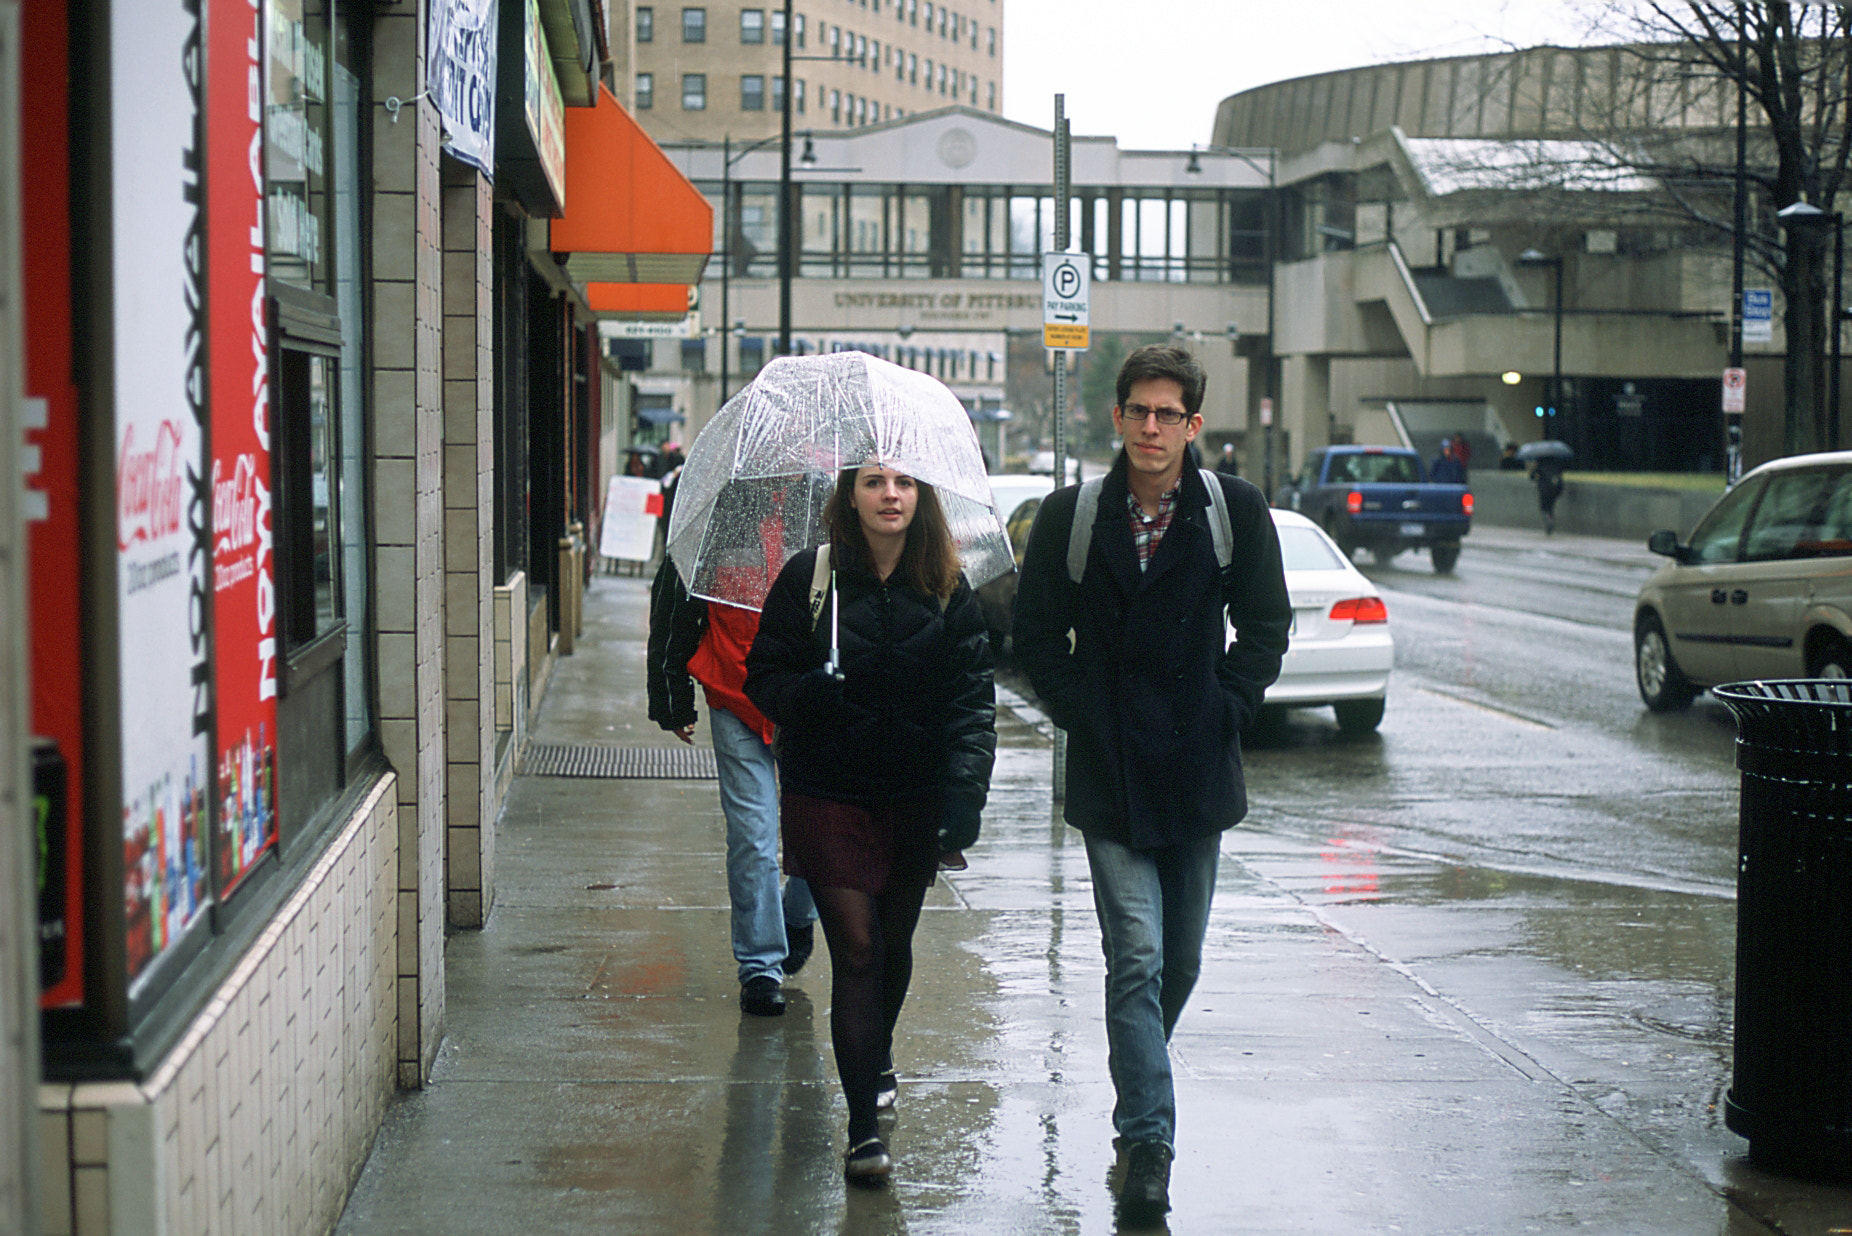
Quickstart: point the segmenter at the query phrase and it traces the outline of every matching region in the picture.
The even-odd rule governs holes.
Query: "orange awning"
[[[587,301],[594,314],[600,318],[658,321],[679,321],[688,316],[690,309],[690,286],[677,284],[614,283],[591,283],[586,286]]]
[[[602,85],[594,108],[566,108],[566,182],[570,187],[565,215],[550,222],[550,250],[564,255],[568,277],[578,283],[698,284],[712,250],[713,224],[711,205]]]

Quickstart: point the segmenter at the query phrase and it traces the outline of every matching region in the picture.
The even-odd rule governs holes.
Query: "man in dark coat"
[[[1247,811],[1239,739],[1280,670],[1292,618],[1278,542],[1265,499],[1251,483],[1200,469],[1188,448],[1202,426],[1204,370],[1184,348],[1154,344],[1131,353],[1118,375],[1114,424],[1124,444],[1099,492],[1093,531],[1078,584],[1071,579],[1068,559],[1079,490],[1064,487],[1042,502],[1025,554],[1012,628],[1016,648],[1051,719],[1069,734],[1064,818],[1085,836],[1105,954],[1109,1061],[1117,1097],[1113,1121],[1127,1162],[1118,1215],[1128,1225],[1156,1224],[1166,1211],[1176,1112],[1167,1042],[1198,975],[1219,856],[1219,836]],[[1219,566],[1208,484],[1221,486],[1232,550],[1227,568]],[[1225,612],[1238,634],[1226,643]]]

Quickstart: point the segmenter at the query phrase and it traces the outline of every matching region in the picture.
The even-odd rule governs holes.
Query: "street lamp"
[[[1277,175],[1277,152],[1269,147],[1265,167],[1244,151],[1235,148],[1210,144],[1192,147],[1184,171],[1190,175],[1202,175],[1200,152],[1205,151],[1238,159],[1256,172],[1264,172],[1268,180],[1263,209],[1263,261],[1266,272],[1267,311],[1266,316],[1267,352],[1264,358],[1262,423],[1264,448],[1263,490],[1270,495],[1273,490],[1274,462],[1274,410],[1277,404],[1275,334],[1275,283],[1278,255],[1276,245]],[[1236,327],[1230,326],[1231,348],[1236,338]]]
[[[1518,260],[1521,265],[1531,267],[1552,267],[1554,271],[1553,306],[1553,361],[1551,385],[1547,405],[1548,414],[1553,417],[1561,414],[1563,293],[1563,259],[1560,255],[1551,256],[1531,247],[1520,254]],[[1568,434],[1559,427],[1557,432],[1566,439]]]
[[[726,334],[727,324],[730,320],[730,281],[732,240],[736,229],[733,196],[731,192],[731,169],[741,158],[780,139],[777,135],[746,145],[734,154],[728,135],[723,137],[722,216],[722,287],[720,349],[720,377],[718,406],[723,406],[728,396],[728,342]],[[788,79],[784,88],[787,99],[792,89]],[[736,324],[736,334],[743,336],[743,323]],[[787,45],[791,37],[788,25],[785,33]]]
[[[1841,358],[1841,320],[1844,315],[1843,296],[1843,216],[1838,212],[1828,213],[1808,202],[1798,201],[1776,212],[1777,223],[1788,230],[1791,244],[1824,247],[1826,228],[1832,228],[1835,239],[1833,301],[1829,325],[1832,334],[1826,396],[1828,411],[1822,426],[1820,382],[1815,378],[1809,392],[1812,417],[1812,431],[1807,437],[1816,449],[1820,449],[1819,439],[1814,436],[1824,429],[1824,449],[1833,450],[1838,448],[1839,394]],[[1790,335],[1790,364],[1793,353]]]

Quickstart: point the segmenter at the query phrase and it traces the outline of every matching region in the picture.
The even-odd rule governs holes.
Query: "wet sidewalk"
[[[448,940],[448,1027],[432,1084],[393,1105],[337,1236],[626,1233],[1110,1233],[1112,1159],[1099,948],[1082,845],[1050,809],[1051,750],[1033,718],[1005,712],[993,796],[970,867],[933,888],[916,938],[917,974],[895,1046],[901,1082],[890,1188],[846,1189],[840,1175],[845,1116],[828,1045],[829,964],[824,949],[787,987],[787,1016],[743,1017],[728,943],[722,827],[714,781],[518,777],[499,830],[496,908],[486,928]],[[1751,1168],[1705,1092],[1689,1059],[1654,1026],[1603,1033],[1599,1060],[1573,1030],[1606,997],[1551,977],[1547,994],[1520,960],[1481,959],[1473,1007],[1439,991],[1419,967],[1355,930],[1329,854],[1259,828],[1228,833],[1202,981],[1173,1041],[1181,1112],[1169,1231],[1187,1233],[1814,1233],[1852,1230],[1852,1191],[1789,1182]],[[646,719],[643,667],[647,580],[598,576],[586,593],[587,630],[550,685],[535,743],[680,748]],[[1397,907],[1400,941],[1472,967],[1470,905],[1436,917]],[[1616,889],[1612,906],[1585,905],[1591,950],[1602,949],[1605,925],[1641,915],[1636,890]],[[1554,1039],[1507,1031],[1483,1009],[1500,1009],[1515,1028],[1544,1013],[1566,1028]],[[1614,1103],[1657,1113],[1646,1121],[1615,1118]],[[1393,879],[1394,858],[1375,860],[1369,879]],[[1669,893],[1662,912],[1689,911]]]

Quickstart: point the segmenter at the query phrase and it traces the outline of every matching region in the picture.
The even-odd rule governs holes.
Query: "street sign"
[[[1088,349],[1089,344],[1089,309],[1090,287],[1089,259],[1087,255],[1055,252],[1043,254],[1044,346],[1049,349],[1075,351]]]
[[[1745,288],[1743,292],[1742,317],[1742,338],[1744,343],[1772,343],[1772,291],[1768,289]]]
[[[1727,414],[1733,413],[1740,414],[1745,411],[1746,387],[1746,371],[1741,368],[1727,368],[1723,371],[1722,390],[1722,411]]]

